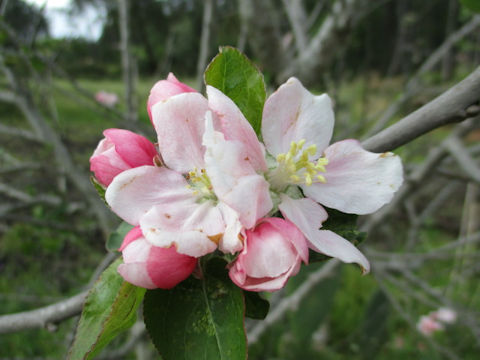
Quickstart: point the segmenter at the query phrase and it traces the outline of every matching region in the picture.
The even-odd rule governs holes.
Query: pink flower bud
[[[149,140],[142,136],[127,130],[119,129],[108,129],[103,132],[105,138],[100,141],[96,149],[90,159],[90,170],[94,173],[97,180],[103,185],[108,186],[116,175],[126,170],[144,165],[153,165],[153,159],[157,154],[155,147]]]
[[[127,281],[137,286],[149,289],[159,288],[166,289],[172,288],[182,281],[189,277],[193,271],[197,263],[197,259],[189,256],[177,253],[174,246],[167,248],[158,247],[153,245],[145,239],[139,226],[137,226],[130,231],[125,237],[121,247],[124,263],[119,266],[117,272]]]
[[[175,95],[188,92],[196,92],[196,90],[181,82],[170,72],[166,80],[161,80],[156,83],[151,90],[147,103],[147,109],[151,122],[152,120],[151,109],[155,104],[159,102],[167,99]]]
[[[306,263],[308,262],[308,246],[305,238],[295,225],[289,221],[279,218],[265,218],[252,230],[247,230],[244,249],[230,269],[229,275],[233,282],[240,287],[246,290],[253,291],[274,291],[283,287],[286,283],[289,277],[297,274],[300,268],[302,260]]]

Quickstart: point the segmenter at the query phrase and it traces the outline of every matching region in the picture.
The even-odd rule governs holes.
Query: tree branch
[[[84,291],[84,292],[62,301],[55,303],[51,305],[34,310],[22,312],[14,314],[0,316],[0,333],[9,333],[28,329],[41,328],[53,323],[57,323],[80,313],[86,296],[89,291]]]
[[[374,152],[383,152],[390,151],[413,140],[430,131],[446,124],[458,122],[474,116],[480,113],[480,108],[479,104],[480,98],[480,66],[468,76],[468,77],[425,105],[386,129],[364,141],[362,144],[365,149]]]

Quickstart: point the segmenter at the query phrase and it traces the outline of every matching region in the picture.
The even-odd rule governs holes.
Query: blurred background
[[[480,0],[144,0],[140,1],[118,0],[0,0],[0,315],[37,308],[70,297],[88,288],[108,259],[105,240],[119,222],[101,201],[89,181],[89,158],[106,128],[128,128],[155,140],[146,109],[146,100],[152,85],[172,72],[183,82],[202,91],[204,68],[222,45],[238,46],[263,71],[269,93],[291,76],[297,76],[312,92],[327,92],[334,99],[336,118],[335,139],[352,138],[365,139],[424,105],[475,70],[480,62]],[[479,117],[438,129],[396,150],[404,160],[406,183],[392,203],[374,215],[361,217],[358,226],[369,235],[360,247],[372,263],[372,273],[362,277],[357,266],[327,262],[308,265],[281,291],[270,296],[272,317],[266,322],[247,321],[251,359],[477,359],[480,347],[480,305],[479,274],[480,208]],[[48,324],[45,328],[0,335],[0,359],[63,359],[74,336],[76,317],[58,324]],[[99,358],[106,359],[152,359],[159,358],[140,324],[116,340]]]

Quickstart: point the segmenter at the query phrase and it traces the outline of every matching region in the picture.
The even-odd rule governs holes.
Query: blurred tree
[[[2,20],[6,22],[16,32],[18,37],[23,41],[28,43],[32,43],[38,35],[44,35],[48,34],[48,24],[41,8],[29,4],[21,0],[8,0],[10,1],[3,0],[2,4],[2,8],[4,12]]]

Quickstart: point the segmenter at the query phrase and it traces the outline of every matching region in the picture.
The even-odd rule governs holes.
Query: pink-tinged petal
[[[170,72],[167,79],[158,81],[152,88],[147,102],[147,109],[151,122],[152,121],[151,108],[157,103],[165,100],[171,97],[182,93],[191,92],[196,92],[196,90],[181,82]]]
[[[143,235],[139,226],[137,226],[132,229],[126,234],[122,243],[119,249],[119,251],[123,251],[123,249],[129,245],[132,242],[143,236]]]
[[[195,267],[197,262],[196,258],[177,253],[174,247],[168,248],[163,248],[154,246],[143,237],[141,232],[137,226],[130,231],[125,238],[122,254],[124,263],[119,266],[118,271],[127,281],[135,285],[150,289],[155,288],[169,289],[185,279],[191,274]]]
[[[326,173],[322,173],[327,183],[315,183],[310,186],[302,186],[305,195],[326,206],[346,213],[363,214],[373,213],[391,200],[394,194],[403,183],[403,172],[400,158],[391,153],[380,154],[369,152],[363,149],[357,140],[344,140],[333,144],[325,150],[325,156],[329,162],[326,168]]]
[[[315,96],[305,89],[299,81],[294,78],[290,78],[286,83],[280,86],[278,90],[269,97],[266,101],[263,112],[262,129],[262,135],[267,151],[271,154],[275,156],[279,154],[288,152],[292,141],[298,142],[303,139],[307,140],[305,146],[316,144],[317,148],[317,155],[321,155],[322,151],[328,146],[333,132],[334,120],[334,115],[330,98],[325,94],[319,96]]]
[[[243,259],[243,266],[250,277],[260,278],[269,277],[277,277],[287,272],[294,262],[297,256],[296,252],[292,248],[292,244],[287,238],[268,222],[262,222],[254,231],[246,230],[247,241],[247,252],[253,254],[250,256],[240,255]]]
[[[221,200],[227,204],[239,214],[241,222],[246,229],[253,227],[257,221],[259,219],[266,215],[272,209],[273,205],[269,192],[269,185],[263,177],[259,175],[253,175],[240,178],[230,192],[221,196]]]
[[[190,203],[194,201],[194,196],[183,176],[175,172],[164,167],[160,168],[152,166],[143,166],[124,171],[116,177],[107,189],[106,194],[106,200],[114,212],[125,221],[133,225],[138,225],[141,217],[154,206],[158,204],[172,203],[176,204],[186,202]]]
[[[295,265],[289,269],[289,271],[275,278],[267,278],[269,277],[262,278],[244,277],[244,271],[239,264],[236,263],[230,268],[229,275],[231,279],[236,285],[245,290],[250,291],[254,291],[258,292],[265,291],[271,292],[279,290],[284,287],[287,282],[289,278],[295,275],[299,272],[301,265],[301,261],[299,255]]]
[[[328,256],[337,258],[346,263],[357,263],[361,267],[364,274],[368,273],[370,270],[370,266],[369,262],[363,254],[350,242],[332,231],[326,230],[318,230],[314,231],[311,229],[309,235],[305,234],[310,244],[311,249],[324,254]]]
[[[233,140],[241,142],[244,146],[245,150],[245,155],[252,166],[257,172],[263,172],[267,170],[267,165],[265,159],[265,151],[263,146],[259,141],[255,132],[240,110],[230,98],[217,89],[211,86],[207,86],[207,93],[210,107],[216,114],[220,120],[221,127],[221,131],[225,136],[225,140]]]
[[[153,165],[153,159],[157,154],[154,144],[144,137],[127,130],[119,129],[106,129],[103,133],[108,140],[115,144],[115,150],[126,163],[132,167],[136,167],[144,165]]]
[[[243,227],[239,219],[238,213],[224,203],[220,202],[217,206],[221,213],[225,224],[225,228],[223,236],[219,243],[219,249],[224,253],[229,253],[233,254],[237,252],[242,250],[243,246],[243,242],[244,234]]]
[[[192,257],[177,253],[175,247],[163,248],[152,246],[147,263],[147,271],[149,276],[158,288],[167,289],[171,289],[179,283],[189,277],[193,271],[197,263],[197,258]]]
[[[215,193],[220,200],[225,203],[238,213],[242,224],[247,228],[253,227],[258,219],[267,214],[273,206],[269,192],[269,185],[263,176],[257,174],[246,157],[243,144],[237,141],[233,141],[225,140],[221,133],[214,131],[209,115],[207,115],[206,124],[206,129],[203,142],[207,149],[205,153],[205,167]]]
[[[99,182],[105,186],[108,186],[118,174],[131,168],[131,167],[122,160],[113,148],[106,151],[103,155],[99,155],[95,156],[90,159],[90,170],[94,173],[95,177]]]
[[[170,168],[181,173],[187,173],[195,168],[200,169],[204,167],[203,155],[205,150],[202,144],[202,139],[205,129],[205,114],[209,110],[207,100],[201,94],[195,93],[183,93],[158,103],[152,107],[152,111],[153,123],[157,133],[159,150],[166,165]]]
[[[342,261],[348,263],[356,263],[360,265],[364,273],[368,273],[370,269],[370,264],[363,254],[352,244],[342,237],[328,230],[319,230],[319,224],[326,219],[323,215],[324,211],[319,204],[317,208],[312,205],[312,201],[308,199],[303,199],[293,200],[284,195],[281,198],[282,201],[279,207],[284,217],[294,223],[303,233],[307,239],[310,248],[316,251],[324,254],[328,256],[337,258]],[[309,208],[319,215],[319,219],[316,220]]]
[[[317,229],[321,228],[324,221],[328,219],[328,214],[322,206],[312,200],[307,198],[293,199],[283,193],[280,196],[281,203],[279,204],[279,208],[283,215],[296,225],[300,230],[311,227]],[[295,222],[289,215],[295,216],[297,213],[302,216],[296,217]]]
[[[289,277],[297,274],[300,268],[302,260],[308,261],[308,249],[305,238],[301,232],[292,223],[287,220],[278,218],[265,218],[252,230],[247,230],[244,248],[230,268],[229,275],[234,283],[244,289],[251,291],[274,291],[279,289],[284,286]],[[296,250],[300,249],[301,254]]]
[[[129,131],[120,129],[109,129],[104,131],[105,138],[99,143],[90,160],[90,168],[99,182],[105,186],[107,186],[112,182],[114,177],[120,173],[131,168],[143,165],[153,165],[153,159],[157,154],[154,145],[145,138]]]
[[[150,211],[141,218],[140,223],[141,228],[144,235],[149,242],[156,246],[167,247],[174,245],[179,253],[196,257],[200,257],[213,251],[217,248],[217,244],[223,235],[225,228],[222,215],[217,207],[213,206],[210,200],[199,204],[195,203],[171,204],[153,207]]]
[[[277,232],[282,234],[287,239],[292,243],[296,250],[296,251],[304,262],[308,264],[309,252],[307,242],[303,234],[293,223],[286,219],[276,218],[273,217],[262,220],[262,222],[267,222],[274,227]]]
[[[148,273],[146,266],[146,262],[149,256],[152,245],[147,242],[140,234],[140,236],[126,245],[122,251],[122,255],[124,263],[119,266],[117,270],[125,280],[137,286],[152,289],[157,287],[153,282]],[[138,236],[138,230],[132,229],[129,233],[131,238]]]
[[[150,278],[146,267],[146,263],[130,263],[126,264],[120,264],[117,269],[118,273],[128,282],[137,286],[148,289],[153,289],[157,287]]]
[[[152,246],[141,234],[138,238],[126,245],[122,251],[122,256],[125,263],[140,263],[145,262],[148,260],[151,250]]]

